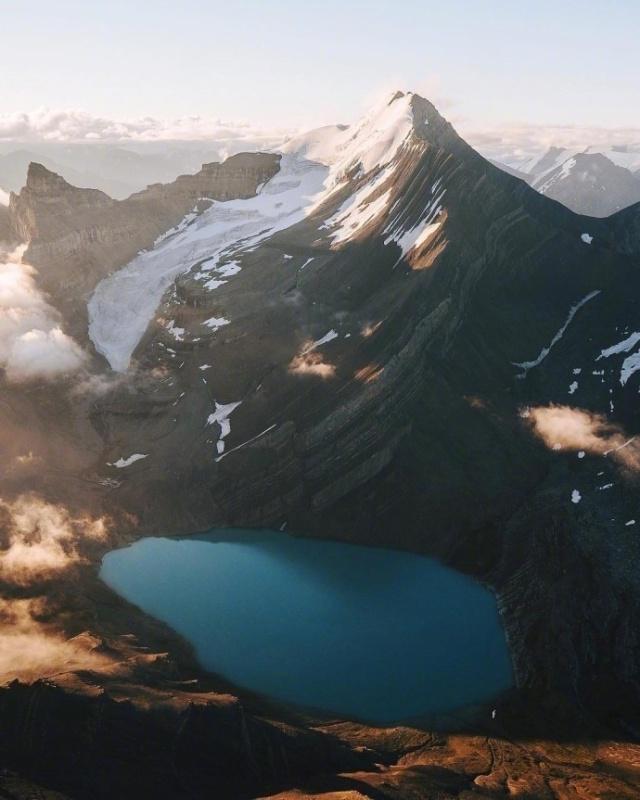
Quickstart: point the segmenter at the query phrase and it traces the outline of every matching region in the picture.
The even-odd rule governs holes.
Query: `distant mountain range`
[[[99,189],[116,199],[123,199],[153,184],[170,182],[180,175],[196,172],[201,164],[221,160],[235,153],[282,147],[272,135],[253,139],[231,139],[204,141],[173,141],[105,143],[101,142],[37,142],[0,144],[0,205],[7,204],[9,191],[19,191],[25,183],[29,163],[35,161],[63,177],[74,186]],[[523,154],[517,149],[485,147],[480,140],[478,150],[503,170],[526,181],[540,193],[557,200],[578,213],[603,218],[640,200],[640,143],[618,146],[571,148],[551,146],[547,151]],[[309,158],[322,157],[322,143],[329,131],[348,127],[330,125],[292,139],[300,142]]]
[[[578,213],[596,217],[605,217],[640,201],[640,144],[634,145],[604,148],[589,147],[581,150],[551,147],[544,154],[525,158],[517,154],[495,163],[525,180],[540,193],[557,200]]]
[[[203,163],[218,161],[238,152],[274,145],[273,138],[253,140],[237,139],[185,142],[129,142],[121,144],[91,143],[64,143],[30,142],[25,144],[13,143],[0,144],[0,204],[7,201],[6,194],[11,191],[17,192],[25,185],[29,163],[37,162],[63,177],[72,184],[79,187],[99,189],[116,199],[123,199],[151,184],[172,182],[178,175],[196,172]]]

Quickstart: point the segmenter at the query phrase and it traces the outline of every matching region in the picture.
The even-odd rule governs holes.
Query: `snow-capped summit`
[[[507,159],[506,166],[514,170],[539,192],[561,202],[576,212],[597,217],[604,217],[640,201],[640,146],[616,147],[602,147],[590,146],[583,149],[551,147],[542,155],[538,154],[525,161]]]
[[[360,167],[365,174],[376,167],[383,167],[390,162],[413,130],[414,120],[412,106],[413,94],[398,91],[386,95],[358,120],[350,125],[325,126],[292,138],[282,148],[284,152],[294,153],[329,166],[335,183],[355,168]]]

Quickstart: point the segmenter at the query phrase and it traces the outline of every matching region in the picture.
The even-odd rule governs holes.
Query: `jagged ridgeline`
[[[465,143],[426,99],[398,91],[353,125],[323,128],[292,140],[280,153],[244,153],[118,202],[95,190],[75,188],[39,165],[30,166],[26,188],[12,197],[4,225],[28,247],[22,259],[37,268],[36,282],[62,316],[64,329],[89,353],[83,372],[55,384],[7,387],[13,425],[19,408],[31,421],[20,448],[46,429],[68,452],[64,475],[50,447],[28,485],[64,502],[129,520],[118,528],[117,542],[161,530],[175,532],[227,526],[261,526],[433,554],[483,579],[497,592],[519,689],[610,725],[625,724],[638,712],[638,545],[632,521],[637,515],[636,463],[611,456],[602,435],[634,437],[640,364],[637,304],[640,206],[603,220],[579,216],[488,162]],[[559,433],[540,412],[553,404],[567,407]],[[10,489],[22,488],[17,474]]]

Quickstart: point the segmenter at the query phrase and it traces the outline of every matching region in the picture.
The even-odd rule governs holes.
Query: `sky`
[[[246,120],[270,127],[305,128],[328,122],[354,120],[381,92],[396,88],[412,89],[431,98],[450,119],[479,127],[517,121],[580,126],[640,127],[640,59],[638,53],[640,2],[631,0],[395,0],[191,0],[0,0],[2,26],[0,115],[42,109],[77,109],[114,119],[136,118],[147,115],[165,119],[193,115],[229,120]]]

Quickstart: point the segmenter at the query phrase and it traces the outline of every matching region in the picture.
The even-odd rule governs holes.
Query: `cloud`
[[[59,314],[46,300],[35,284],[33,268],[22,262],[23,246],[11,252],[0,254],[0,366],[4,367],[8,381],[23,382],[39,378],[51,379],[74,372],[82,367],[86,359],[85,353],[75,341],[61,330]]]
[[[289,365],[289,371],[294,374],[304,375],[309,374],[317,376],[326,379],[334,377],[336,368],[333,364],[325,362],[321,354],[312,350],[311,352],[304,352],[294,357]]]
[[[457,128],[467,141],[482,154],[491,159],[513,164],[519,160],[523,161],[543,154],[552,146],[578,151],[591,147],[604,150],[614,147],[629,146],[640,150],[640,128],[619,128],[585,127],[566,125],[539,125],[527,123],[505,123],[505,125],[480,128],[467,121],[457,123]]]
[[[16,382],[29,380],[36,377],[48,379],[61,374],[66,374],[76,371],[82,364],[84,360],[84,353],[77,343],[64,333],[58,326],[47,331],[39,330],[30,330],[16,339],[13,345],[6,367],[7,378],[11,381]]]
[[[24,494],[11,501],[0,498],[0,528],[4,541],[0,540],[0,579],[6,583],[24,586],[54,577],[70,566],[84,561],[80,546],[85,542],[94,542],[107,539],[107,521],[103,518],[92,519],[86,516],[75,517],[64,507],[52,504],[35,495]]]
[[[152,117],[144,117],[132,120],[116,120],[77,110],[61,110],[39,109],[35,111],[0,115],[0,140],[17,141],[49,141],[53,142],[114,141],[220,140],[262,142],[262,146],[279,143],[291,132],[287,129],[266,129],[254,126],[246,122],[233,122],[193,115],[170,120],[165,120]]]
[[[627,469],[634,472],[640,470],[640,440],[627,436],[621,427],[607,420],[604,416],[588,411],[567,406],[532,407],[521,413],[531,425],[534,432],[550,449],[581,451],[613,458]]]
[[[103,670],[112,666],[112,660],[98,651],[99,641],[87,633],[67,639],[45,621],[46,608],[44,599],[0,600],[0,637],[2,644],[0,651],[0,684],[16,679],[27,681],[80,669]]]

